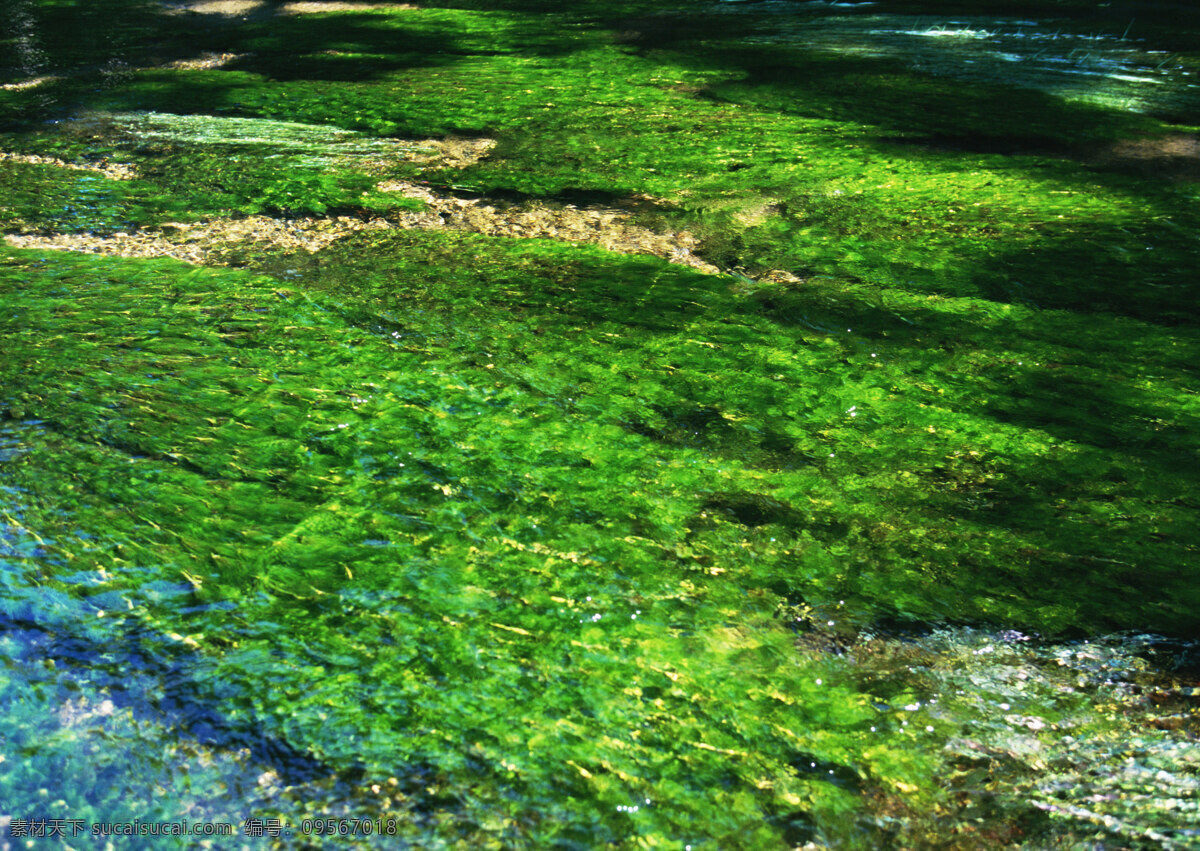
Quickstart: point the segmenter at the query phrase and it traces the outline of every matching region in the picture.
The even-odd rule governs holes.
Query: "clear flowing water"
[[[244,846],[307,847],[365,815],[400,834],[346,838],[353,847],[924,847],[952,834],[967,847],[1021,847],[1029,835],[1071,847],[1200,848],[1197,644],[1139,632],[1104,633],[1104,623],[1186,623],[1190,463],[1194,453],[1193,341],[1176,311],[1178,258],[1195,250],[1176,196],[1118,177],[1094,186],[1063,165],[978,158],[946,167],[844,139],[826,123],[753,113],[743,140],[732,109],[695,97],[669,64],[628,86],[624,55],[604,33],[601,58],[476,56],[461,77],[424,68],[381,84],[389,127],[421,111],[485,109],[502,138],[495,160],[465,174],[479,183],[508,156],[519,180],[567,160],[568,186],[623,153],[594,128],[634,113],[621,137],[650,131],[648,97],[666,124],[637,180],[673,170],[680,198],[717,172],[749,174],[776,155],[763,193],[818,175],[787,199],[756,197],[744,245],[796,241],[785,282],[706,274],[558,240],[497,240],[466,234],[356,234],[316,254],[280,248],[234,269],[28,251],[4,253],[0,404],[0,736],[0,817],[233,825]],[[10,220],[51,231],[109,231],[182,214],[225,215],[360,205],[379,177],[356,173],[356,161],[408,154],[408,147],[333,126],[345,111],[329,100],[375,96],[346,82],[290,89],[252,71],[180,73],[148,70],[119,101],[29,134],[46,151],[78,156],[79,140],[142,169],[130,184],[13,161],[13,198],[36,177],[46,189],[24,207],[4,201]],[[1073,99],[1156,113],[1190,102],[1190,70],[1120,34],[1077,36],[1028,21],[880,16],[867,4],[754,4],[758,29],[738,44],[793,44],[841,55],[891,57],[938,76],[1016,83]],[[1088,260],[1164,296],[1125,314],[1037,308],[1080,259],[1045,245],[1083,195]],[[1039,238],[1015,243],[1036,299],[875,286],[916,233],[937,232],[890,281],[930,268],[957,282],[995,260],[1001,227],[1027,214]],[[550,114],[566,83],[581,116],[550,157],[519,159],[547,133],[530,116]],[[913,628],[913,623],[1009,623],[1022,614],[1052,630],[1088,624],[1092,639],[1050,640],[996,627]],[[203,82],[206,107],[259,104],[280,117],[193,114],[169,101]],[[54,73],[28,21],[19,18],[22,75]],[[465,13],[428,10],[432,33],[484,26]],[[249,817],[286,821],[290,835],[245,837]],[[161,847],[239,846],[206,836],[162,841]],[[492,71],[505,96],[465,98]],[[330,24],[273,23],[315,40]],[[717,140],[708,148],[678,128],[686,119]],[[897,185],[874,220],[869,192]],[[1008,216],[1010,196],[1050,199]],[[337,44],[378,34],[353,22]],[[811,246],[823,239],[837,260],[822,267]]]
[[[725,4],[734,14],[767,14],[748,43],[789,44],[845,55],[899,59],[915,70],[964,80],[1022,86],[1069,100],[1138,112],[1200,113],[1200,69],[1173,52],[1155,49],[1137,35],[1137,20],[1131,20],[1126,31],[1087,32],[1065,21],[971,16],[947,17],[887,14],[874,3],[817,3]]]

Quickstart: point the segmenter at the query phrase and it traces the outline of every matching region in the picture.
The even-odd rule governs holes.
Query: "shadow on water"
[[[1014,301],[1013,282],[1024,282],[1022,295],[1041,308],[1123,316],[1168,327],[1196,327],[1195,303],[1200,293],[1200,283],[1184,272],[1192,262],[1200,242],[1188,229],[1184,215],[1162,216],[1166,224],[1150,223],[1143,225],[1086,225],[1057,232],[1051,224],[1046,226],[1042,238],[1030,248],[1001,255],[975,270],[975,284],[985,297],[1000,301]]]
[[[850,122],[864,128],[859,142],[863,164],[898,159],[926,171],[959,174],[977,168],[1059,184],[1046,197],[1076,193],[1083,199],[1098,189],[1144,207],[1138,222],[1123,214],[1119,222],[1054,215],[1049,205],[1020,248],[997,251],[999,243],[987,237],[987,213],[971,221],[974,232],[947,221],[948,231],[958,237],[955,262],[966,272],[924,284],[897,272],[895,284],[917,290],[1088,313],[1112,313],[1170,326],[1194,323],[1197,286],[1182,270],[1192,265],[1197,245],[1188,182],[1200,174],[1194,136],[1162,137],[1164,127],[1136,111],[1068,99],[1022,81],[1021,57],[1013,55],[1011,78],[955,78],[953,70],[971,67],[971,37],[952,52],[956,60],[937,73],[912,66],[907,58],[885,55],[850,55],[820,49],[821,37],[807,38],[809,24],[835,26],[837,12],[802,3],[774,15],[788,20],[791,33],[760,44],[738,32],[736,21],[771,20],[758,4],[738,4],[730,35],[719,31],[720,14],[681,22],[666,14],[631,20],[632,42],[644,56],[708,75],[693,97],[782,115]],[[1146,111],[1171,120],[1182,100],[1198,97],[1177,56],[1158,57],[1139,46],[1144,61],[1173,62],[1173,81],[1123,82],[1099,73],[1080,85],[1101,94],[1111,85],[1139,86],[1152,105]],[[869,192],[864,200],[845,198],[822,213],[846,218],[845,227],[879,241],[869,248],[884,269],[892,263],[890,240],[914,237],[869,208]],[[773,223],[758,243],[751,228],[725,264],[738,265],[739,255],[774,254],[774,265],[792,269],[808,250],[799,239],[792,258],[780,246],[780,228]],[[803,208],[809,200],[776,188],[784,219],[800,230],[814,221],[786,208]],[[1028,30],[1046,30],[1052,60],[1077,52],[1056,45],[1051,24],[1023,21]],[[851,17],[862,40],[872,38],[863,16]],[[1127,53],[1126,42],[1113,36],[1111,49]],[[997,203],[981,192],[976,207]],[[923,26],[942,34],[934,18]],[[931,50],[940,39],[924,38]]]
[[[1009,322],[977,301],[978,316],[935,309],[834,281],[764,287],[738,300],[723,292],[728,282],[672,269],[658,272],[650,289],[637,282],[641,273],[583,260],[538,262],[533,250],[492,269],[479,243],[441,253],[424,237],[401,235],[332,248],[319,266],[291,256],[273,261],[312,287],[375,303],[375,311],[454,317],[442,332],[425,331],[426,345],[486,353],[485,362],[536,361],[545,347],[565,346],[585,328],[622,337],[636,333],[649,350],[663,353],[658,365],[619,368],[649,401],[619,418],[622,428],[662,449],[774,472],[805,470],[836,483],[846,475],[872,477],[893,466],[912,471],[920,495],[898,491],[877,494],[898,515],[882,526],[874,511],[762,491],[713,489],[697,503],[690,540],[698,544],[734,524],[750,539],[808,540],[853,555],[863,570],[887,574],[898,560],[924,558],[943,588],[983,599],[1019,587],[1032,606],[1048,612],[1070,600],[1069,611],[1048,619],[1065,624],[1076,618],[1120,629],[1137,606],[1150,605],[1161,630],[1187,631],[1192,620],[1188,593],[1155,603],[1155,589],[1188,571],[1190,490],[1199,470],[1193,462],[1195,418],[1140,385],[1142,369],[1195,375],[1194,352],[1185,345],[1161,345],[1171,331],[1097,313],[1095,319],[1029,308]],[[801,353],[826,340],[849,366],[874,352],[914,370],[893,392],[912,395],[911,381],[930,383],[948,394],[936,404],[970,418],[972,430],[998,433],[996,438],[954,441],[957,451],[927,449],[910,422],[883,418],[843,437],[849,461],[833,462],[823,416],[807,410],[821,404],[819,391],[780,417],[762,416],[763,400],[780,391],[752,369],[753,347],[736,359],[715,349],[711,361],[665,354],[683,327],[715,344],[744,339],[739,330],[759,318],[775,323]],[[901,522],[942,529],[956,555],[941,557],[886,530]],[[715,388],[690,376],[689,370],[739,370],[739,386]],[[484,322],[461,313],[463,293],[470,292],[472,309],[497,318]],[[779,576],[764,582],[786,597],[798,587]],[[1022,443],[1031,438],[1067,450],[1032,453]],[[821,387],[827,376],[814,371],[802,383]],[[1003,568],[989,538],[1004,540]],[[402,272],[394,267],[398,252],[414,265]],[[958,601],[946,613],[979,607]],[[586,348],[575,354],[581,364],[591,356]],[[533,337],[515,330],[536,327]]]
[[[0,102],[8,101],[1,129],[27,130],[48,119],[61,119],[133,84],[127,100],[129,109],[228,113],[240,111],[241,96],[249,82],[243,74],[227,79],[202,74],[186,80],[174,74],[137,80],[135,71],[207,54],[233,56],[223,67],[229,71],[251,73],[276,83],[365,83],[384,80],[394,71],[447,66],[468,58],[515,54],[554,56],[578,50],[588,42],[570,28],[549,28],[536,21],[498,20],[483,35],[461,30],[451,21],[417,18],[410,24],[395,15],[351,10],[328,14],[293,14],[286,3],[262,3],[244,16],[173,11],[159,3],[136,0],[105,0],[84,6],[6,0],[19,24],[7,40],[10,59],[0,58],[0,78],[14,81],[15,89],[0,92]]]
[[[3,23],[0,59],[0,75],[6,81],[38,76],[90,70],[113,72],[151,56],[152,41],[161,25],[163,6],[150,0],[98,0],[84,4],[46,3],[33,0],[1,0],[0,7]]]
[[[1165,405],[1124,377],[1111,374],[1101,369],[1089,369],[1085,362],[1072,369],[1060,364],[1046,364],[1044,369],[1029,372],[1009,385],[1007,395],[987,401],[987,411],[998,419],[1047,432],[1062,441],[1083,444],[1102,450],[1130,454],[1145,465],[1184,477],[1200,475],[1200,460],[1190,450],[1200,427],[1195,415]]]
[[[60,542],[38,536],[22,503],[29,496],[23,489],[0,483],[0,580],[5,592],[0,603],[0,691],[8,751],[21,750],[30,782],[52,790],[51,799],[63,797],[77,813],[95,812],[106,821],[146,817],[167,820],[182,815],[239,821],[286,786],[313,784],[334,776],[334,771],[313,756],[292,746],[252,714],[230,715],[231,688],[214,681],[201,654],[193,653],[180,638],[144,624],[149,607],[164,606],[190,615],[228,610],[233,604],[198,605],[191,584],[151,578],[134,590],[104,590],[113,576],[87,569],[70,574]],[[32,451],[26,437],[44,428],[35,420],[0,429],[0,482],[7,480],[7,464],[28,461]],[[14,799],[26,793],[36,797],[36,789],[5,789],[5,799],[17,814],[37,802]],[[43,584],[49,572],[63,573],[62,583]],[[3,783],[19,782],[20,772],[7,771]],[[185,790],[175,783],[180,773],[192,778]],[[79,531],[80,545],[91,546],[98,542]],[[127,564],[126,574],[147,572]],[[162,787],[175,790],[164,797]]]
[[[336,766],[353,781],[373,747],[376,770],[408,772],[402,785],[428,814],[467,802],[480,776],[507,801],[540,790],[538,759],[565,807],[591,806],[597,791],[561,771],[560,754],[585,759],[580,778],[651,768],[703,729],[661,726],[610,749],[596,731],[709,714],[769,683],[688,697],[651,716],[637,701],[669,697],[676,671],[637,687],[602,643],[636,654],[652,640],[674,648],[686,627],[666,633],[640,610],[612,612],[590,596],[606,581],[651,589],[666,578],[673,612],[704,614],[696,635],[729,637],[738,677],[765,664],[741,643],[764,588],[797,606],[811,587],[845,585],[902,615],[957,614],[1075,629],[1147,623],[1182,632],[1193,628],[1200,602],[1189,588],[1195,419],[1136,382],[1159,370],[1178,383],[1196,374],[1181,331],[1184,287],[1141,306],[1081,279],[1052,280],[1058,270],[1085,264],[1071,235],[981,262],[954,306],[831,278],[731,293],[732,280],[572,246],[445,234],[357,235],[315,257],[259,258],[259,265],[316,294],[216,271],[186,299],[179,269],[113,261],[81,269],[78,293],[52,281],[10,332],[33,352],[15,373],[32,376],[7,410],[46,409],[68,437],[113,451],[120,464],[96,472],[95,455],[79,454],[74,478],[123,507],[152,492],[110,473],[133,456],[138,474],[155,477],[164,516],[143,553],[182,553],[172,534],[213,561],[205,580],[216,598],[252,600],[256,582],[279,595],[261,608],[207,610],[211,645],[198,649],[142,619],[92,616],[123,598],[82,594],[85,617],[52,619],[37,594],[10,595],[0,629],[19,680],[62,676],[121,710],[214,751],[238,750],[289,785],[316,784]],[[857,763],[872,715],[854,716],[853,700],[822,699],[821,681],[767,695],[787,722],[816,705],[806,723],[850,725],[852,746],[829,753],[791,740],[778,762],[787,776],[855,799],[874,790],[873,770]],[[933,729],[943,719],[906,694],[921,674],[911,664],[874,682],[887,723]],[[273,75],[283,32],[314,52],[325,48],[315,21],[250,22],[260,53],[242,69]],[[748,815],[792,844],[823,841],[822,817],[779,799]],[[982,634],[959,654],[946,650],[947,700],[975,701],[981,686],[956,679],[959,661],[991,653]],[[4,526],[0,555],[33,570],[53,549]],[[1045,721],[1031,711],[977,730],[999,741],[979,766]],[[611,665],[614,691],[591,694],[561,662],[586,649],[597,684]],[[159,584],[173,629],[190,622],[192,584]],[[1043,131],[974,142],[991,155],[1056,139]],[[375,72],[337,56],[311,80],[358,81]],[[720,742],[760,754],[749,727],[730,715]],[[396,765],[407,735],[421,736],[432,765]],[[751,783],[727,767],[693,777],[696,788]],[[614,612],[628,631],[584,644],[570,630],[607,628]],[[999,279],[1025,261],[1030,283],[1017,297]],[[357,14],[347,30],[369,48],[385,45]],[[548,731],[535,758],[532,738],[503,739],[517,724]],[[13,299],[30,291],[33,268],[11,269]],[[722,677],[684,671],[688,689],[723,687]],[[0,465],[22,458],[20,444],[0,439]],[[936,119],[919,138],[953,146]],[[1002,300],[1023,305],[1017,321],[997,320]],[[113,526],[131,537],[140,531],[121,507]],[[1189,254],[1184,242],[1144,282]],[[983,107],[978,88],[948,107]],[[787,98],[810,85],[792,67]],[[1098,363],[1066,362],[1069,349],[1095,354]],[[663,741],[628,764],[618,754]],[[582,746],[566,749],[565,719]],[[377,588],[397,587],[394,609]],[[687,600],[674,586],[689,569]],[[434,789],[438,767],[455,781]],[[835,88],[854,81],[843,64]],[[1168,340],[1180,351],[1144,351]]]
[[[412,68],[431,68],[452,64],[473,53],[472,49],[460,47],[456,33],[404,27],[389,19],[367,14],[340,14],[336,15],[282,15],[266,21],[257,21],[237,29],[236,40],[226,41],[226,49],[247,54],[225,66],[229,70],[255,73],[273,81],[285,82],[297,80],[363,82],[385,78],[391,72]]]
[[[70,623],[48,625],[19,616],[0,618],[0,641],[5,642],[10,676],[26,669],[52,667],[66,694],[83,690],[102,695],[119,709],[128,709],[134,719],[218,752],[224,752],[260,766],[270,766],[288,786],[307,783],[332,773],[330,769],[271,734],[227,717],[205,694],[212,690],[188,672],[192,662],[185,653],[173,652],[165,636],[139,630],[125,631],[118,622],[106,630],[75,630]]]
[[[143,624],[123,610],[141,608],[149,599],[190,613],[231,608],[229,604],[197,607],[190,584],[152,580],[133,592],[104,591],[94,586],[101,581],[97,574],[85,572],[66,578],[85,593],[77,601],[57,591],[25,583],[18,570],[41,572],[39,566],[63,568],[55,541],[47,541],[22,525],[26,520],[20,505],[22,491],[4,487],[6,499],[0,518],[0,573],[6,593],[0,605],[0,644],[4,645],[5,670],[11,684],[46,681],[65,704],[85,692],[95,704],[99,695],[111,705],[103,714],[112,715],[113,707],[128,710],[131,718],[161,731],[162,735],[185,739],[235,760],[269,767],[289,785],[308,783],[332,773],[319,760],[296,749],[254,721],[232,718],[218,708],[223,697],[203,672],[204,661],[179,641]],[[8,429],[0,432],[0,466],[27,451]],[[178,768],[154,763],[154,754],[137,754],[134,742],[126,770],[134,777],[145,759],[156,774]],[[70,707],[50,707],[68,717]],[[11,705],[9,714],[19,712],[19,705]]]
[[[766,288],[755,299],[770,319],[801,329],[831,325],[839,318],[873,349],[902,349],[920,379],[965,394],[939,403],[994,423],[990,430],[1019,433],[1070,451],[1032,458],[1014,445],[1008,452],[968,453],[954,464],[941,457],[926,470],[923,512],[947,525],[956,521],[1004,535],[1017,531],[1028,542],[1005,561],[1003,585],[1012,581],[1042,605],[1072,598],[1114,628],[1120,628],[1124,602],[1136,595],[1153,602],[1164,628],[1190,634],[1190,610],[1200,603],[1190,591],[1160,597],[1155,591],[1191,569],[1195,555],[1190,520],[1198,507],[1193,494],[1200,475],[1196,439],[1200,426],[1193,411],[1175,404],[1145,380],[1145,371],[1178,374],[1182,383],[1194,383],[1200,340],[1167,327],[1144,326],[1102,314],[1091,317],[1036,310],[1009,323],[910,307],[888,311],[855,294],[808,283],[791,288]],[[984,572],[998,569],[986,545],[974,553],[963,553],[962,562]],[[900,435],[906,423],[880,424],[880,428]],[[820,539],[812,517],[797,524]],[[866,553],[876,546],[867,537],[856,543]],[[750,527],[759,522],[757,513],[739,520]],[[904,462],[918,470],[923,464],[917,455]],[[992,364],[978,354],[996,351]]]
[[[1116,138],[1144,129],[1144,118],[1087,104],[1066,102],[1050,93],[991,82],[965,81],[914,70],[890,57],[850,56],[803,50],[802,45],[714,46],[703,54],[688,51],[677,55],[679,61],[728,72],[734,80],[715,83],[699,93],[703,97],[792,115],[852,122],[890,132],[900,131],[915,141],[931,137],[962,150],[980,150],[1007,153],[1016,150],[1068,151],[1082,139]]]

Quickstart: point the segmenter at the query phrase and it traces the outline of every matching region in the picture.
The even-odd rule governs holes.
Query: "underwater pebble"
[[[132,165],[103,161],[93,164],[72,163],[56,158],[36,155],[20,154],[0,151],[0,161],[6,161],[42,165],[51,165],[72,170],[94,172],[113,180],[130,180],[138,177],[136,168]]]
[[[257,246],[319,252],[333,242],[361,230],[396,228],[407,229],[447,229],[518,238],[553,238],[576,242],[596,244],[620,253],[652,255],[714,275],[720,271],[691,253],[700,241],[688,232],[659,233],[627,223],[621,213],[534,204],[502,210],[478,200],[441,197],[421,186],[396,181],[378,187],[424,201],[430,209],[415,211],[395,211],[367,220],[347,216],[288,220],[256,215],[241,219],[216,219],[201,223],[165,223],[157,228],[103,236],[84,234],[5,234],[7,244],[20,248],[69,250],[127,257],[170,257],[198,264],[221,264],[223,256],[238,249]]]

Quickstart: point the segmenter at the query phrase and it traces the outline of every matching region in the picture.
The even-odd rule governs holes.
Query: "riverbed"
[[[722,2],[703,14],[665,4],[598,2],[549,11],[524,3],[103,3],[91,11],[19,2],[0,94],[0,226],[0,643],[3,655],[0,815],[16,848],[47,818],[89,837],[137,824],[153,847],[345,847],[516,848],[1200,848],[1196,538],[1196,257],[1195,51],[1160,18],[973,16],[868,3]]]

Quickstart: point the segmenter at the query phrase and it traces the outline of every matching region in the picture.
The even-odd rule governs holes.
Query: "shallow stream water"
[[[747,37],[749,43],[793,45],[850,56],[883,57],[901,60],[914,70],[969,81],[1023,86],[1065,99],[1136,112],[1169,112],[1181,115],[1200,112],[1200,69],[1177,53],[1155,48],[1140,37],[1135,18],[1123,30],[1091,31],[1069,21],[973,16],[901,15],[887,13],[876,3],[833,3],[816,0],[812,2],[744,3],[731,1],[722,5],[732,14],[762,15],[757,34]]]
[[[870,472],[873,430],[908,427],[881,413],[916,366],[870,386],[844,376],[901,363],[910,353],[893,341],[931,316],[874,299],[851,320],[833,298],[780,293],[744,276],[723,278],[560,240],[504,242],[471,235],[356,234],[319,253],[273,247],[226,270],[15,251],[3,296],[9,359],[22,358],[0,422],[0,785],[0,822],[34,818],[233,825],[239,838],[163,839],[156,847],[311,847],[312,836],[362,818],[400,819],[404,848],[527,847],[548,822],[585,821],[562,847],[723,848],[720,837],[687,834],[689,802],[724,788],[732,812],[775,783],[792,809],[769,814],[789,846],[935,845],[938,829],[952,824],[963,847],[1023,847],[1025,832],[1073,848],[1200,848],[1200,644],[1138,631],[1051,640],[1001,627],[880,624],[867,599],[806,605],[780,579],[811,555],[860,567],[842,543],[864,517],[833,518],[825,482],[854,491]],[[1133,33],[1081,35],[1029,21],[877,15],[868,4],[750,3],[729,12],[765,15],[746,43],[796,43],[841,54],[891,57],[934,75],[1018,85],[1123,110],[1166,113],[1195,105],[1191,66],[1142,47]],[[295,121],[101,110],[62,121],[115,159],[221,155],[229,166],[262,167],[269,149],[291,173],[411,155],[413,145]],[[54,234],[135,230],[116,180],[76,173],[65,204],[38,224]],[[1006,497],[983,459],[966,458],[973,480],[936,474],[981,527],[1005,527],[986,512]],[[785,431],[784,393],[818,380],[819,438],[803,446]],[[906,753],[935,753],[947,771],[929,813],[904,808],[921,769],[901,765]],[[747,625],[780,620],[766,593],[788,600],[795,632],[758,639]],[[22,75],[58,74],[30,34],[20,34]],[[780,736],[789,743],[787,778],[759,770]],[[837,376],[829,378],[798,354],[836,350]],[[266,832],[248,837],[252,818],[283,819],[292,832]],[[724,840],[755,848],[745,812]],[[397,848],[398,838],[356,834],[353,847]],[[998,359],[985,368],[1023,377],[1024,361]],[[737,388],[764,384],[764,415]],[[734,678],[759,665],[765,673],[747,690]],[[855,827],[835,836],[838,813],[854,811]],[[740,701],[768,707],[744,721]],[[770,299],[798,298],[794,316]]]

